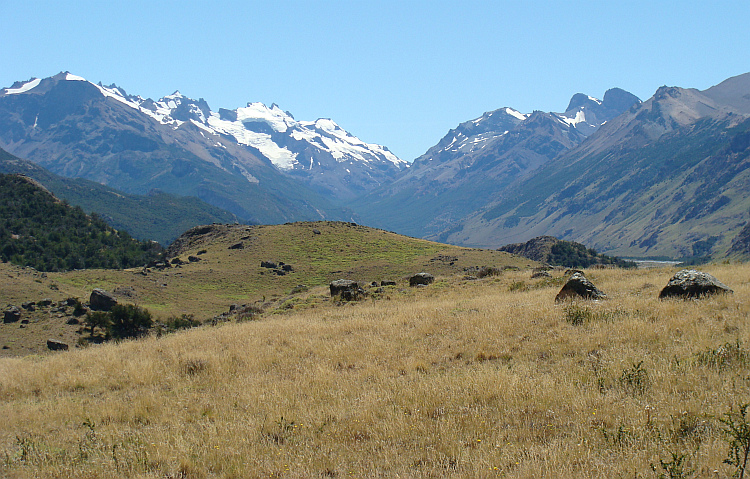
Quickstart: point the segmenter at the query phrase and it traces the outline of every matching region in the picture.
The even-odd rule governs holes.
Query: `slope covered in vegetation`
[[[238,220],[235,215],[204,202],[196,197],[176,196],[155,189],[146,195],[135,195],[126,193],[92,181],[80,178],[68,178],[56,175],[36,164],[10,154],[0,148],[0,173],[25,175],[41,183],[58,198],[80,207],[89,214],[95,212],[111,226],[119,230],[126,230],[134,237],[141,240],[154,240],[166,246],[185,231],[197,225],[215,223],[233,223]]]
[[[588,248],[584,245],[576,242],[561,240],[551,236],[541,236],[523,243],[509,244],[498,249],[500,250],[552,265],[570,267],[585,268],[595,265],[608,265],[626,268],[636,268],[636,263],[601,254],[595,250]]]
[[[59,271],[90,268],[126,268],[143,265],[161,254],[161,247],[156,243],[149,241],[136,241],[127,232],[114,230],[96,215],[87,216],[81,208],[71,206],[57,199],[41,185],[26,177],[18,175],[0,175],[0,260],[19,265],[32,267],[40,271]]]

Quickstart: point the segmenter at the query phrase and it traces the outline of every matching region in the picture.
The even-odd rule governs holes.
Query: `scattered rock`
[[[57,351],[61,351],[68,350],[69,348],[68,344],[65,343],[54,339],[48,339],[47,342],[47,348],[50,350]]]
[[[188,257],[188,260],[190,263],[202,261],[200,260],[202,259],[196,256],[192,256],[192,255]]]
[[[317,229],[313,229],[313,234],[318,235],[322,234],[321,233],[321,231]]]
[[[21,318],[21,313],[20,309],[16,306],[9,306],[11,307],[4,312],[4,318],[3,323],[11,323],[19,321]]]
[[[181,265],[185,263],[178,257],[171,259],[171,264],[174,265]]]
[[[26,302],[22,303],[22,308],[29,311],[35,311],[36,307],[36,303],[34,302]]]
[[[383,280],[382,282],[381,280],[380,286],[395,286],[396,284],[396,282],[392,280]]]
[[[135,292],[134,288],[133,288],[129,286],[117,286],[113,291],[114,294],[125,297],[132,298],[136,296],[136,292]]]
[[[70,306],[75,306],[76,303],[78,299],[73,297],[69,297],[71,298],[68,298],[64,301],[65,305]]]
[[[47,298],[45,298],[38,302],[37,305],[41,307],[46,307],[51,305],[53,301],[51,299]]]
[[[80,324],[79,320],[73,317],[70,317],[66,322],[66,324],[71,325],[75,325]]]
[[[357,301],[363,292],[359,287],[358,283],[351,280],[340,279],[330,282],[330,291],[331,297],[339,297],[343,300],[348,301]]]
[[[292,272],[293,270],[293,269],[292,265],[286,264],[285,263],[282,267],[282,270],[286,272]]]
[[[23,325],[29,324],[30,321],[27,319],[22,319],[21,322],[22,326]]]
[[[551,274],[546,271],[536,271],[531,275],[531,279],[542,278],[547,278],[551,277]]]
[[[567,269],[564,274],[566,276],[577,274],[584,275],[584,273],[582,270],[576,269]]]
[[[421,272],[410,277],[409,281],[409,285],[413,287],[419,285],[428,285],[434,282],[434,277],[432,274]]]
[[[92,291],[89,301],[90,309],[96,311],[109,311],[113,306],[117,304],[116,298],[110,293],[106,291],[99,288],[97,288]]]
[[[557,302],[578,297],[578,298],[589,299],[601,299],[606,298],[606,294],[596,288],[594,284],[589,281],[582,273],[575,272],[568,280],[557,295],[555,301]]]
[[[291,289],[291,294],[296,294],[308,291],[309,288],[305,285],[304,284],[300,284]]]
[[[698,298],[706,295],[720,293],[734,293],[731,289],[719,281],[712,275],[694,270],[682,270],[675,274],[669,281],[659,294],[660,299],[672,297],[691,298]]]
[[[286,275],[286,271],[285,270],[275,269],[274,268],[273,273],[274,273],[279,276],[283,276]]]
[[[260,266],[264,268],[274,269],[278,267],[278,266],[275,262],[269,261],[261,261],[261,262]]]
[[[240,242],[238,243],[236,243],[228,247],[228,249],[244,249],[244,243]]]

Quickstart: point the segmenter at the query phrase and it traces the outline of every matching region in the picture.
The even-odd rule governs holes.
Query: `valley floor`
[[[726,463],[729,448],[723,420],[750,401],[750,265],[714,265],[704,268],[733,289],[735,293],[690,301],[656,299],[675,269],[591,270],[586,275],[609,296],[605,301],[554,304],[560,280],[530,280],[530,271],[507,271],[498,276],[468,282],[459,275],[443,277],[429,287],[393,291],[377,299],[348,304],[321,304],[311,308],[265,315],[254,321],[207,326],[162,337],[98,346],[43,357],[0,358],[0,476],[12,478],[41,477],[243,478],[256,477],[487,477],[539,478],[686,477],[728,477],[737,469]]]

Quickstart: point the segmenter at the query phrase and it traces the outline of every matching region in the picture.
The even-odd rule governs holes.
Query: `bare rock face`
[[[606,294],[601,291],[580,272],[575,272],[569,279],[556,296],[555,301],[558,302],[568,299],[580,298],[585,299],[592,299],[596,300],[606,298]]]
[[[434,282],[435,277],[431,274],[423,272],[413,275],[409,280],[409,285],[413,287],[413,286],[424,285],[428,285]]]
[[[673,276],[665,287],[661,291],[659,297],[661,299],[673,297],[682,298],[698,298],[706,295],[720,293],[734,293],[731,289],[722,283],[712,275],[694,270],[681,270]]]
[[[108,311],[117,304],[117,299],[110,293],[101,289],[97,288],[92,291],[89,302],[91,309],[95,311]]]

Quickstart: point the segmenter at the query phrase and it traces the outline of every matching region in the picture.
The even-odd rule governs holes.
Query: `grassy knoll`
[[[501,269],[509,267],[524,268],[536,263],[503,252],[462,248],[407,237],[384,231],[342,222],[316,222],[269,226],[213,225],[203,233],[184,236],[183,248],[172,247],[173,257],[185,263],[161,270],[137,268],[128,270],[85,270],[45,274],[0,263],[0,275],[10,279],[0,291],[0,305],[16,304],[49,298],[56,302],[71,297],[81,298],[85,302],[94,288],[102,288],[115,294],[120,301],[145,307],[158,319],[189,314],[201,322],[227,311],[232,304],[254,304],[269,311],[316,307],[329,301],[326,286],[331,280],[342,278],[358,280],[362,285],[386,279],[397,281],[397,288],[387,288],[387,295],[405,288],[406,276],[422,271],[445,276],[474,274],[477,267],[489,266]],[[45,353],[47,338],[61,339],[72,345],[77,343],[79,326],[66,324],[67,318],[47,310],[23,314],[31,322],[22,329],[16,324],[0,326],[0,352],[0,356]],[[262,261],[284,262],[294,269],[282,276],[260,265]],[[302,283],[303,291],[292,294],[293,289]],[[190,263],[189,256],[201,259]],[[239,243],[243,248],[230,249]]]
[[[252,477],[569,477],[728,477],[736,470],[725,462],[729,448],[720,418],[750,400],[750,268],[745,265],[722,265],[705,268],[735,290],[734,294],[689,301],[655,299],[675,270],[591,270],[587,276],[609,295],[607,301],[554,304],[560,281],[530,278],[530,271],[506,271],[497,276],[468,281],[460,275],[442,274],[433,286],[391,291],[377,299],[342,305],[319,299],[313,308],[294,308],[241,323],[225,323],[161,337],[99,346],[51,355],[0,359],[0,477],[48,477],[239,478]],[[204,255],[207,269],[250,249]],[[324,286],[316,286],[307,295],[324,297]]]

